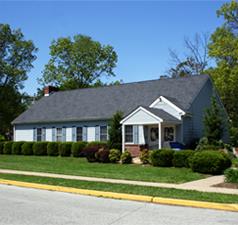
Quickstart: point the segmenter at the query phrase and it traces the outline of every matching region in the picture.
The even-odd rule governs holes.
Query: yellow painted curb
[[[147,196],[141,195],[127,194],[111,192],[100,191],[84,189],[80,189],[68,187],[58,186],[43,184],[25,182],[10,180],[0,179],[0,184],[11,185],[22,187],[38,189],[63,192],[70,193],[100,197],[110,198],[117,199],[129,200],[145,202],[149,202],[161,204],[172,205],[192,207],[212,209],[228,211],[233,211],[238,212],[238,204],[227,204],[207,202],[187,200],[167,198]]]

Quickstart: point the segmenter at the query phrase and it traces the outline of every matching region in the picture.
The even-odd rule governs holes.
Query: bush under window
[[[49,142],[47,146],[47,155],[50,156],[58,156],[59,154],[59,143],[57,142]]]
[[[72,143],[70,142],[65,142],[63,143],[59,143],[59,155],[63,157],[67,157],[71,155],[71,149]]]
[[[124,164],[128,164],[132,163],[132,157],[130,152],[129,151],[125,151],[125,152],[121,154],[121,163]]]
[[[83,149],[86,147],[87,143],[88,142],[79,141],[81,142],[76,142],[72,143],[71,151],[73,156],[75,157],[79,157],[83,156]]]
[[[12,154],[16,155],[20,155],[22,151],[21,148],[24,143],[25,142],[13,142],[12,147]]]
[[[48,142],[35,142],[33,145],[33,154],[37,156],[43,156],[47,155],[47,146]]]
[[[4,145],[3,150],[3,154],[11,154],[12,152],[12,146],[13,142],[9,141],[10,142],[5,142]]]
[[[115,163],[119,162],[121,154],[120,150],[116,149],[111,149],[109,153],[109,159],[111,163]]]
[[[192,150],[183,150],[179,151],[176,151],[173,156],[173,166],[176,167],[185,167],[189,168],[189,157],[191,157],[194,153],[194,151]]]
[[[159,150],[155,150],[151,152],[150,157],[151,164],[154,166],[169,167],[173,166],[173,163],[172,163],[174,151],[170,149],[163,149]]]
[[[34,142],[26,142],[22,145],[21,149],[22,147],[22,155],[33,155],[33,146]]]

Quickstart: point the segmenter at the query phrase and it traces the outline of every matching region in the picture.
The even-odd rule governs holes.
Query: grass
[[[162,188],[141,186],[121,184],[111,184],[100,182],[96,182],[73,180],[63,179],[32,176],[19,175],[11,174],[0,174],[0,178],[4,179],[28,182],[45,184],[61,186],[95,190],[106,191],[121,193],[135,194],[152,196],[161,197],[180,199],[193,200],[213,202],[222,203],[238,203],[238,195],[212,193],[208,193],[196,191],[188,190],[182,190],[171,188]]]
[[[58,174],[76,175],[94,177],[108,178],[119,179],[134,180],[155,182],[172,183],[182,183],[200,179],[204,178],[206,176],[201,174],[192,172],[192,169],[182,168],[167,168],[138,165],[133,164],[127,165],[116,164],[88,163],[85,158],[62,157],[32,156],[1,155],[0,156],[0,169],[6,169],[21,170],[39,172],[60,173]]]

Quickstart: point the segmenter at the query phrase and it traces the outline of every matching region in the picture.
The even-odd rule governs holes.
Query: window
[[[164,130],[164,141],[174,141],[174,127],[165,127]]]
[[[57,128],[56,131],[56,141],[58,142],[62,142],[62,128]]]
[[[125,128],[125,142],[128,143],[132,143],[133,141],[133,126],[131,125],[126,125]]]
[[[76,141],[82,141],[83,139],[83,128],[81,127],[77,127],[76,130]]]
[[[150,130],[150,138],[152,142],[158,141],[158,127],[152,127]]]
[[[107,141],[107,126],[100,126],[100,141]]]
[[[39,141],[45,141],[45,128],[37,128],[36,131],[36,140]]]

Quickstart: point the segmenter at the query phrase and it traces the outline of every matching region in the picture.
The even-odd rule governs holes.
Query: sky
[[[89,1],[85,2],[79,1],[40,1],[27,1],[23,2],[19,1],[0,1],[0,23],[7,23],[14,29],[20,28],[28,41],[30,38],[38,49],[37,58],[33,63],[34,67],[28,74],[28,80],[24,82],[25,88],[23,90],[32,96],[40,86],[37,82],[37,78],[41,78],[44,65],[49,61],[49,47],[53,39],[81,34],[90,36],[95,40],[100,42],[105,45],[109,44],[113,46],[118,55],[118,61],[117,66],[114,71],[117,77],[110,79],[104,79],[104,81],[123,80],[124,83],[144,80],[157,79],[167,71],[170,65],[169,54],[169,48],[174,49],[178,52],[184,52],[184,37],[193,37],[195,33],[199,33],[206,32],[211,33],[224,22],[216,16],[216,10],[225,2],[219,1],[194,1],[189,1],[123,1],[112,2],[108,1]]]

